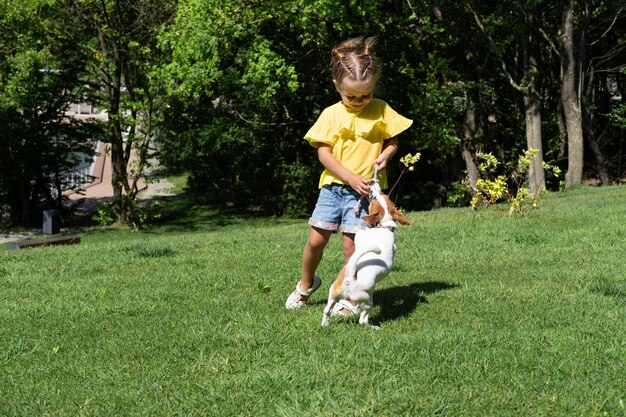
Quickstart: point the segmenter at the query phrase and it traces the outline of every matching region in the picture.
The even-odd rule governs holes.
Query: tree
[[[174,25],[161,36],[161,45],[172,53],[172,61],[160,75],[171,87],[168,107],[165,112],[160,147],[163,163],[190,172],[189,185],[211,201],[248,206],[254,201],[267,211],[277,208],[279,196],[285,192],[294,195],[288,188],[298,181],[305,188],[312,181],[294,179],[308,177],[307,172],[287,164],[286,159],[301,161],[305,158],[300,152],[296,139],[306,124],[302,111],[302,106],[310,106],[309,97],[319,91],[305,91],[298,101],[292,94],[300,85],[294,66],[296,52],[289,50],[298,39],[287,19],[287,10],[296,5],[262,2],[194,0],[180,5]],[[306,53],[300,60],[303,64],[309,61]]]
[[[377,95],[414,120],[415,130],[402,136],[401,152],[430,148],[432,157],[427,160],[434,170],[449,171],[447,160],[457,149],[459,140],[455,133],[455,119],[449,117],[449,111],[459,91],[458,85],[445,83],[448,61],[435,53],[447,39],[438,23],[417,15],[432,8],[424,1],[400,2],[396,1],[370,2],[326,0],[277,2],[263,1],[259,2],[194,0],[179,7],[176,23],[162,37],[162,44],[172,50],[173,62],[165,68],[172,87],[170,107],[167,112],[162,144],[164,160],[169,165],[191,170],[190,184],[215,201],[229,201],[241,205],[256,203],[272,213],[304,214],[309,211],[319,170],[314,151],[301,139],[323,108],[337,100],[328,69],[330,49],[340,41],[352,36],[378,36],[378,53],[385,65],[384,75]],[[250,163],[257,159],[264,164]]]
[[[601,184],[608,185],[610,181],[603,152],[597,138],[595,126],[599,109],[607,106],[597,99],[605,97],[602,91],[604,87],[597,79],[599,75],[614,73],[624,66],[624,60],[619,59],[621,51],[626,48],[626,42],[620,39],[620,35],[617,29],[622,11],[621,6],[611,6],[610,2],[583,0],[579,1],[568,0],[561,5],[561,21],[553,26],[551,31],[547,28],[542,33],[551,46],[560,63],[560,104],[559,113],[563,114],[562,132],[563,142],[560,153],[564,154],[567,148],[568,169],[565,178],[565,187],[575,186],[582,182],[585,166],[585,142],[595,160],[595,172]],[[548,32],[554,32],[558,42],[553,42]],[[606,132],[606,122],[600,130]]]
[[[156,47],[156,35],[175,13],[175,4],[174,0],[150,1],[146,0],[136,1],[124,0],[118,1],[68,0],[74,19],[73,37],[86,32],[90,38],[88,43],[78,44],[92,71],[92,81],[102,93],[108,116],[109,137],[107,141],[111,144],[112,182],[114,193],[114,207],[117,220],[123,223],[130,223],[138,189],[138,181],[147,162],[149,145],[154,135],[152,120],[158,100],[149,76],[161,58]],[[137,165],[131,169],[129,165],[134,151],[138,158]]]
[[[490,43],[497,52],[501,62],[501,67],[511,86],[517,91],[523,94],[527,150],[536,149],[537,153],[531,162],[528,173],[529,192],[534,195],[545,189],[545,175],[543,164],[542,118],[541,71],[540,65],[541,53],[540,35],[538,31],[538,5],[532,2],[521,4],[511,10],[510,4],[504,5],[506,13],[497,10],[493,12],[496,16],[489,19],[499,23],[499,30],[506,28],[514,37],[504,42],[501,38],[499,43],[509,43],[516,49],[510,50],[497,46],[495,41],[488,32],[483,23],[484,19],[468,3],[468,8],[474,17],[477,24],[486,35]],[[515,64],[512,68],[519,73],[517,80],[510,69],[511,65],[507,61],[506,56],[515,56]],[[516,28],[512,32],[510,28]]]
[[[582,41],[578,53],[578,60],[575,56],[574,21],[574,0],[567,0],[563,12],[562,37],[562,76],[561,95],[567,131],[568,145],[568,169],[565,176],[565,186],[569,187],[580,184],[582,180],[584,157],[581,102],[579,98],[579,89],[577,89],[577,81],[582,75],[579,71],[585,45]]]
[[[613,124],[610,116],[617,106],[626,99],[626,95],[620,93],[620,87],[623,91],[623,81],[620,71],[626,70],[626,34],[623,29],[626,15],[623,5],[612,2],[584,0],[580,2],[578,8],[580,17],[578,30],[582,53],[584,57],[581,61],[581,72],[580,93],[583,116],[583,130],[590,149],[595,158],[596,172],[602,184],[607,186],[610,182],[609,167],[614,156],[622,154],[619,150],[623,133],[617,125]],[[621,172],[620,167],[621,158],[617,156],[618,161],[613,162],[614,170],[613,176],[619,180]]]
[[[377,36],[385,72],[376,94],[415,122],[400,139],[400,153],[421,151],[420,175],[405,176],[398,194],[426,197],[409,208],[439,205],[446,190],[463,177],[474,187],[480,174],[476,168],[477,152],[493,152],[510,169],[524,149],[539,149],[529,171],[529,190],[534,194],[557,183],[546,184],[542,163],[570,164],[566,186],[577,184],[595,159],[595,170],[603,184],[622,173],[622,131],[625,33],[623,5],[603,0],[582,0],[548,4],[545,0],[466,2],[420,0],[365,2],[354,0],[220,0],[159,1],[11,0],[0,5],[4,54],[0,59],[0,82],[5,156],[16,155],[17,149],[37,149],[39,159],[22,155],[20,169],[4,158],[2,169],[10,166],[0,179],[0,198],[6,201],[41,201],[48,188],[62,189],[44,178],[54,178],[76,145],[68,132],[79,132],[65,120],[42,117],[60,113],[72,96],[88,94],[89,100],[104,106],[109,114],[107,140],[112,146],[116,216],[122,223],[130,221],[138,189],[137,181],[156,145],[166,166],[190,172],[189,187],[202,192],[204,200],[262,209],[266,213],[306,214],[311,208],[319,167],[315,153],[302,138],[321,110],[338,99],[328,72],[329,51],[337,42],[356,35]],[[37,204],[11,203],[32,213]],[[132,152],[138,155],[137,167],[129,167]]]
[[[7,204],[11,223],[28,226],[41,220],[41,208],[57,208],[61,206],[62,193],[67,187],[67,180],[63,173],[71,172],[80,157],[89,157],[92,150],[91,139],[97,138],[98,130],[68,118],[64,114],[70,102],[76,102],[81,93],[80,79],[84,71],[84,62],[79,58],[62,32],[64,10],[54,2],[41,0],[3,2],[0,8],[0,122],[0,205]]]
[[[444,101],[444,108],[436,110],[450,121],[447,125],[422,109],[430,120],[435,120],[434,125],[447,130],[448,135],[454,135],[454,152],[445,152],[446,164],[450,165],[450,160],[457,152],[465,166],[465,178],[462,182],[468,184],[473,193],[477,188],[477,181],[481,175],[477,166],[477,153],[485,149],[491,149],[502,155],[509,154],[515,147],[515,136],[509,133],[518,129],[516,117],[510,117],[518,113],[515,106],[511,102],[510,93],[502,87],[504,79],[502,73],[493,70],[501,61],[480,29],[483,25],[476,25],[476,18],[467,12],[471,6],[452,1],[441,1],[434,5],[428,4],[433,21],[437,24],[437,31],[432,30],[425,32],[420,26],[416,33],[439,32],[441,39],[429,48],[428,59],[421,58],[423,62],[432,61],[441,72],[439,82],[434,88],[439,91],[448,91],[449,99]],[[429,92],[426,97],[418,96],[418,100],[424,103],[424,108],[433,107],[430,97],[434,95]],[[428,143],[429,147],[436,147],[438,143]],[[413,12],[418,13],[417,9],[413,7]],[[425,126],[431,126],[428,121]],[[423,118],[419,122],[424,123]]]

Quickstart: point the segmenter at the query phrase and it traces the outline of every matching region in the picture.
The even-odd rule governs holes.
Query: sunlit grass
[[[457,209],[408,213],[413,224],[397,230],[398,253],[393,273],[377,288],[371,320],[382,327],[379,332],[360,327],[355,320],[332,320],[329,329],[319,326],[326,292],[343,263],[338,239],[333,238],[318,272],[325,281],[306,309],[286,312],[282,304],[297,280],[307,227],[302,220],[248,219],[193,204],[168,201],[163,225],[143,231],[97,229],[82,235],[81,245],[0,252],[0,415],[83,415],[417,416],[421,415],[512,416],[626,415],[626,380],[625,297],[626,187],[593,188],[545,196],[538,210],[525,218],[509,218],[506,211]]]

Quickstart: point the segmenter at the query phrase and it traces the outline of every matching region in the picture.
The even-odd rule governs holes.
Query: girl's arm
[[[361,195],[366,196],[370,194],[369,182],[365,177],[355,174],[343,166],[332,154],[332,149],[330,145],[320,143],[318,147],[318,157],[323,166],[336,176],[349,185]]]
[[[377,170],[381,170],[387,166],[389,161],[393,155],[397,152],[398,148],[398,143],[396,138],[390,138],[384,142],[382,151],[378,158],[374,161],[374,165]]]

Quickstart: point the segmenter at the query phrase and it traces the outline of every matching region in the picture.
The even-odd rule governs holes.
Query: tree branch
[[[481,31],[487,38],[493,49],[496,45],[491,36],[487,34],[484,26],[480,18],[476,12],[472,8],[468,3],[465,4],[466,8],[473,16],[476,23],[478,27]],[[500,58],[501,62],[501,66],[503,70],[506,77],[513,88],[519,92],[526,93],[527,88],[523,87],[516,83],[512,76],[508,70],[506,63],[504,59]]]
[[[542,27],[537,28],[541,34],[551,47],[552,49],[559,58],[561,57],[559,48],[557,46],[547,33],[545,31]]]
[[[595,41],[591,43],[590,42],[590,46],[593,46],[605,37],[612,29],[619,17],[623,9],[621,8],[620,8],[615,15],[613,20],[609,26],[599,38]]]
[[[266,126],[286,126],[296,124],[300,124],[304,122],[298,121],[289,122],[277,123],[269,123],[257,122],[249,120],[243,117],[236,109],[232,109],[233,112],[243,121],[249,124],[252,124]]]
[[[590,60],[590,67],[592,62],[597,62],[596,66],[611,60],[613,58],[620,54],[626,47],[626,41],[625,41],[618,44],[606,53],[600,56],[594,57]]]

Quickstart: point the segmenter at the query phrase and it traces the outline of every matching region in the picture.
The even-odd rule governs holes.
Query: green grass
[[[307,308],[300,311],[285,311],[282,304],[297,280],[303,245],[309,229],[301,220],[245,219],[170,201],[165,224],[145,232],[98,229],[83,235],[81,245],[0,252],[0,416],[39,415],[358,416],[626,416],[626,244],[626,186],[594,189],[583,188],[546,196],[537,211],[525,218],[508,218],[505,212],[450,209],[408,214],[414,224],[397,230],[398,253],[393,273],[377,288],[371,321],[381,326],[380,332],[360,327],[354,319],[333,319],[329,328],[319,326],[327,290],[342,264],[338,238],[332,240],[319,271],[325,283]]]

